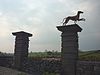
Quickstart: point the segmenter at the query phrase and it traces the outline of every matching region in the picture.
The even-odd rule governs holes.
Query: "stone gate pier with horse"
[[[75,25],[77,22],[78,21],[85,21],[85,19],[84,18],[80,18],[80,14],[83,14],[83,11],[78,11],[76,15],[74,16],[69,16],[64,18],[63,21],[63,25],[66,25],[69,21],[70,20],[74,21]]]

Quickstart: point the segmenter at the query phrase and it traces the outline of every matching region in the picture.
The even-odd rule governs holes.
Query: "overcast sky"
[[[61,23],[64,17],[71,15],[75,15],[76,14],[78,10],[82,10],[85,13],[80,16],[87,19],[86,20],[85,22],[80,22],[76,23],[84,30],[80,33],[79,34],[79,49],[82,50],[100,50],[100,0],[0,0],[0,51],[5,52],[14,52],[14,48],[15,38],[12,34],[12,32],[25,31],[30,33],[34,35],[30,38],[30,44],[29,51],[40,51],[51,50],[60,51],[61,39],[60,34],[61,36],[61,32],[59,32],[55,27],[61,25]],[[71,20],[69,24],[71,24],[73,23]]]

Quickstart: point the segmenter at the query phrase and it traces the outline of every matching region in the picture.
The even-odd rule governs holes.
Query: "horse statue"
[[[78,15],[73,16],[69,16],[64,18],[63,21],[63,25],[66,25],[70,19],[71,20],[74,21],[75,25],[77,22],[78,21],[85,21],[85,19],[83,18],[80,19],[79,16],[80,18],[80,14],[84,13],[82,11],[78,11],[77,14]]]

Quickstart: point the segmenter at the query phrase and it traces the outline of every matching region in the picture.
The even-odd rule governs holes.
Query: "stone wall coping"
[[[62,32],[81,32],[82,30],[82,29],[79,25],[75,24],[71,24],[73,25],[60,26],[57,26],[57,29]]]
[[[30,37],[32,36],[32,34],[22,31],[18,31],[20,32],[13,32],[12,34],[15,36],[23,36],[21,35],[25,36]]]

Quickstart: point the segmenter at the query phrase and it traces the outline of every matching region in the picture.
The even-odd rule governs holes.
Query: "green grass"
[[[29,57],[42,57],[40,58],[49,57],[61,57],[61,53],[59,52],[53,52],[49,51],[47,52],[33,52],[29,53]]]
[[[92,61],[100,61],[100,50],[95,50],[97,51],[92,51],[80,52],[79,55],[79,60],[83,60]]]
[[[96,50],[92,51],[79,51],[79,60],[93,61],[100,61],[100,50]],[[49,52],[33,52],[29,53],[29,57],[34,58],[42,58],[47,57],[45,58],[52,57],[56,57],[54,58],[61,57],[61,52],[53,52],[47,51]]]
[[[31,52],[30,54],[29,52],[29,57],[46,57],[47,56],[46,52]]]

